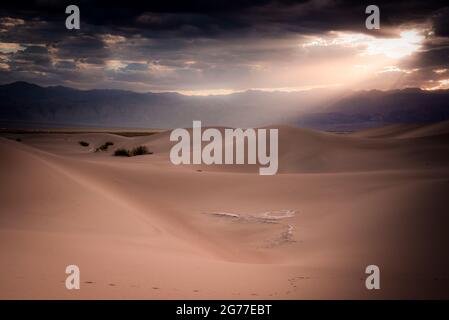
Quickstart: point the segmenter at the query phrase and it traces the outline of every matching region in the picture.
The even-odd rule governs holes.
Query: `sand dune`
[[[422,127],[427,125],[417,124],[393,124],[382,127],[377,127],[350,133],[351,136],[363,138],[395,138],[402,134],[402,133],[406,133]]]
[[[6,135],[0,139],[1,216],[0,221],[0,298],[140,298],[144,299],[185,298],[289,299],[308,298],[449,298],[449,264],[446,199],[449,195],[449,166],[448,123],[422,127],[392,127],[358,134],[340,135],[288,127],[279,127],[279,175],[259,177],[256,166],[174,166],[167,160],[171,144],[168,131],[151,136],[127,137],[104,133]],[[376,263],[381,269],[381,291],[365,290],[365,266]],[[67,290],[64,285],[65,266],[76,263],[81,269],[81,290]],[[119,147],[131,148],[139,145],[146,145],[155,154],[128,158],[112,157],[112,151]],[[115,143],[106,152],[95,152],[95,148],[108,141]],[[90,142],[88,147],[79,146],[80,140]]]
[[[449,121],[443,121],[433,124],[395,124],[383,127],[364,130],[359,132],[352,133],[351,136],[357,137],[372,138],[410,138],[429,137],[449,134]]]

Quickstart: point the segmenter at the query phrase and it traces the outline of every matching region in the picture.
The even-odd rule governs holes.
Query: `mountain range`
[[[176,93],[142,93],[120,90],[80,90],[62,86],[44,87],[25,82],[15,82],[10,84],[0,85],[0,126],[5,127],[91,127],[140,128],[159,128],[190,127],[193,120],[202,120],[205,126],[254,127],[275,124],[285,124],[325,130],[354,130],[394,123],[411,123],[434,122],[449,119],[449,90],[425,91],[415,88],[387,91],[372,90],[355,92],[351,91],[320,89],[296,92],[271,92],[252,90],[227,95],[205,96],[189,96]]]

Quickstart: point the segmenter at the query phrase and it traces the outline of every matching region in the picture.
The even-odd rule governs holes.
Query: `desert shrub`
[[[147,147],[145,146],[139,146],[132,149],[133,150],[129,150],[122,148],[118,149],[114,152],[114,156],[126,156],[128,157],[141,155],[152,154],[153,152],[148,151]]]
[[[96,149],[96,152],[103,151],[107,151],[108,147],[114,145],[114,143],[112,142],[107,142],[105,143]]]
[[[131,155],[130,151],[126,149],[122,148],[115,150],[114,155],[115,156],[123,156],[130,157]]]
[[[89,145],[89,143],[85,141],[79,141],[79,144],[84,147],[90,146]]]
[[[146,146],[137,146],[139,147],[135,147],[132,151],[132,155],[135,156],[141,155],[152,154],[152,152],[149,152]]]

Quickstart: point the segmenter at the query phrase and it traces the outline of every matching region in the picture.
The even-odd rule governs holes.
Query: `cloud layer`
[[[377,2],[381,15],[381,30],[365,30],[365,7],[370,3],[331,1],[274,1],[264,0],[231,2],[227,1],[154,1],[148,2],[120,1],[78,1],[81,14],[81,30],[69,30],[65,28],[65,11],[68,1],[41,1],[2,4],[0,12],[0,83],[23,80],[45,85],[67,85],[79,88],[116,88],[143,91],[175,91],[187,93],[224,93],[255,88],[269,90],[301,90],[313,87],[342,86],[358,89],[380,88],[385,89],[413,86],[429,89],[447,88],[449,76],[449,25],[449,10],[442,1],[409,1],[405,3]]]

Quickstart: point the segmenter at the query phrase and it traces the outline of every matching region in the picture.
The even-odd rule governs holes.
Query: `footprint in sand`
[[[310,277],[302,276],[297,276],[299,277],[290,278],[286,280],[288,281],[290,286],[296,290],[297,290],[297,281],[299,280],[303,280],[310,279]]]

